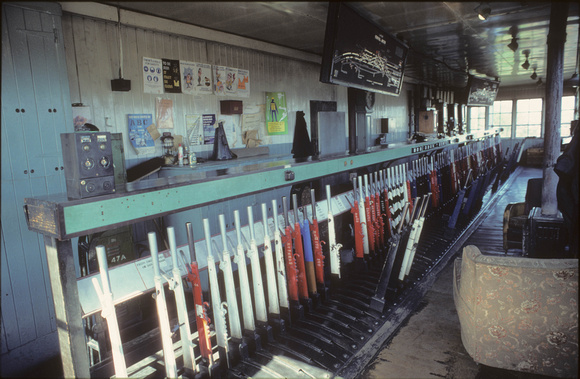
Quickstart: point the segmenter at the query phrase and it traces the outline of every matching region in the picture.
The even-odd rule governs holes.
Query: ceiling
[[[540,77],[545,81],[547,64],[547,39],[551,6],[550,2],[488,2],[492,12],[486,21],[479,20],[475,9],[482,3],[476,2],[354,2],[350,4],[358,13],[378,24],[388,32],[402,40],[410,47],[404,78],[408,81],[452,88],[466,86],[468,73],[480,77],[500,78],[502,87],[513,86],[535,85]],[[326,2],[130,2],[106,2],[119,7],[211,29],[218,30],[312,53],[322,56],[328,6]],[[566,85],[570,84],[572,75],[578,71],[578,30],[579,22],[578,3],[572,1],[569,5],[563,76]],[[518,46],[514,53],[508,46],[514,36]],[[526,60],[525,51],[529,51],[529,68],[525,69],[521,66]],[[537,77],[534,81],[530,77],[535,69]]]

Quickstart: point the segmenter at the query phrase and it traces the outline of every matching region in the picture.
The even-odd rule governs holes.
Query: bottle
[[[183,160],[183,164],[184,166],[188,166],[189,164],[189,152],[187,146],[184,146]]]
[[[180,167],[183,166],[183,148],[181,144],[179,144],[178,149],[178,163]]]
[[[193,146],[190,146],[189,153],[189,165],[190,167],[194,167],[197,163],[197,158],[195,153],[193,150]]]

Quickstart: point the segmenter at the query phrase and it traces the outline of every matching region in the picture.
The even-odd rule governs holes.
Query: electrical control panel
[[[61,134],[61,139],[68,199],[78,199],[113,193],[115,192],[115,177],[113,161],[112,137],[110,132],[78,132],[74,133],[67,133]]]

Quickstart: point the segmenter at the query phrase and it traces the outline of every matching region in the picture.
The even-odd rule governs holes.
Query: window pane
[[[570,123],[574,118],[574,100],[575,102],[574,96],[564,96],[562,99],[562,103],[561,126],[561,136],[564,137],[570,136]]]
[[[540,137],[541,133],[541,129],[540,125],[530,125],[529,132],[529,136],[531,136]]]
[[[542,120],[542,116],[541,113],[529,113],[529,123],[532,124],[541,124]]]
[[[474,133],[486,130],[485,129],[485,111],[486,111],[485,107],[470,107],[470,118],[469,122],[470,128],[470,133]]]
[[[490,114],[493,128],[503,128],[501,135],[502,138],[511,138],[512,120],[512,116],[513,100],[502,100],[500,101],[495,101],[493,105],[490,109]]]
[[[504,126],[511,125],[512,118],[511,111],[507,114],[503,113],[498,116],[500,116],[499,125]]]
[[[537,99],[522,99],[517,101],[516,106],[516,137],[521,138],[534,136],[539,138],[541,135],[543,114],[542,113],[542,98]]]
[[[542,109],[542,99],[540,98],[538,99],[530,99],[530,111],[541,111]]]

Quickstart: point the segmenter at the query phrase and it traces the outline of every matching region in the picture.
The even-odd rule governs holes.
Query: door
[[[73,131],[72,116],[62,34],[60,6],[56,3],[2,4],[2,140],[1,144],[2,175],[2,207],[1,211],[2,227],[2,301],[2,352],[12,350],[43,336],[56,331],[54,308],[42,236],[28,230],[23,210],[24,197],[37,197],[66,192],[60,142],[60,133]]]

